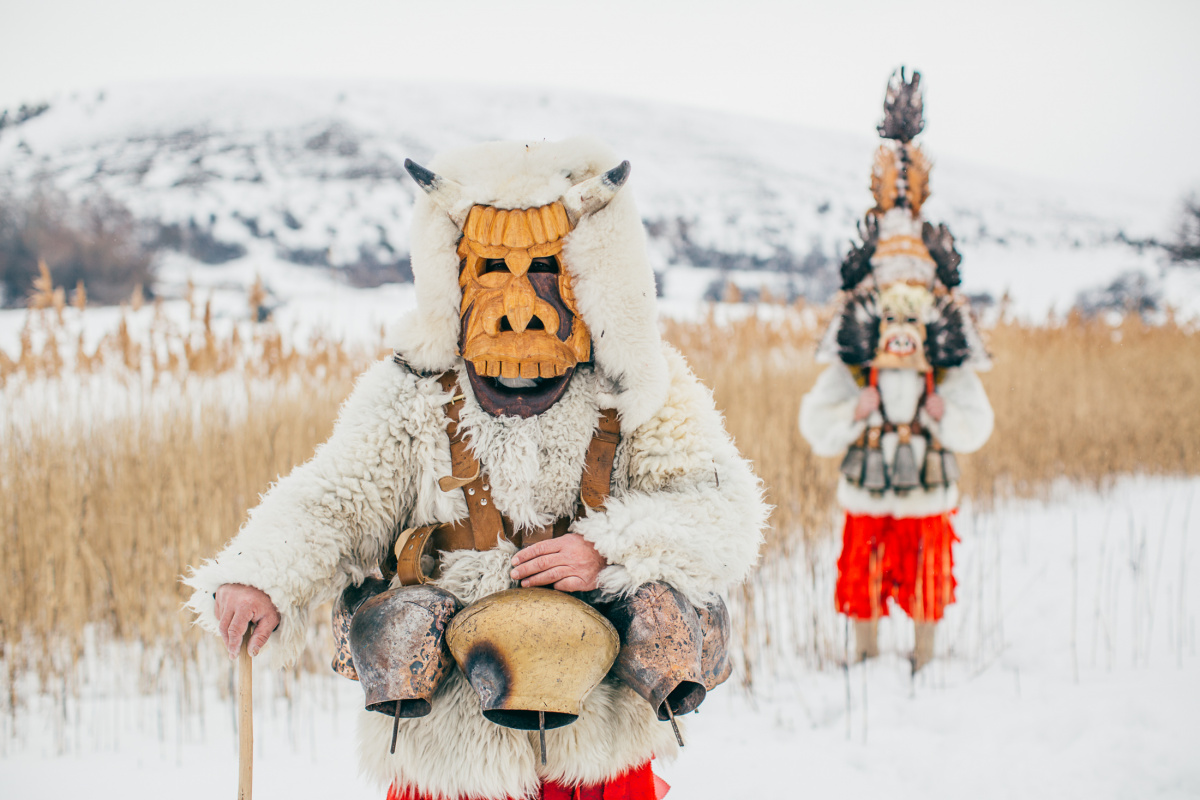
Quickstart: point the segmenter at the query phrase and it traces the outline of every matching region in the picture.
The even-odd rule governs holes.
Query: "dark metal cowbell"
[[[958,481],[962,475],[955,454],[949,451],[942,450],[943,471],[947,485]]]
[[[604,608],[603,612],[618,631],[622,646],[611,672],[651,704],[660,721],[692,711],[703,702],[707,690],[702,662],[703,636],[697,611],[679,591],[661,581],[642,586],[631,596]],[[711,666],[716,673],[726,670],[717,663],[721,660],[714,648]]]
[[[912,490],[920,485],[919,475],[911,442],[911,431],[908,425],[898,426],[898,442],[893,462],[893,467],[891,477],[891,486],[897,492],[902,493]]]
[[[926,450],[921,478],[923,486],[927,489],[934,489],[943,487],[947,485],[943,465],[943,452],[939,443],[931,438]]]
[[[840,467],[840,472],[852,485],[861,486],[864,478],[865,456],[865,442],[866,436],[864,432],[847,450]]]
[[[708,604],[696,607],[702,634],[701,674],[706,691],[711,691],[728,679],[732,671],[732,663],[729,657],[729,644],[731,636],[731,621],[729,612],[723,600],[718,597]]]
[[[430,713],[433,694],[454,664],[446,644],[446,628],[462,605],[450,592],[425,584],[391,589],[366,600],[354,615],[350,625],[349,639],[353,662],[366,696],[366,709],[401,718],[421,717]]]
[[[881,446],[881,428],[873,427],[869,430],[867,448],[865,454],[865,463],[863,475],[862,487],[871,492],[881,493],[887,490],[889,482],[884,456]]]
[[[332,613],[332,627],[335,643],[335,653],[331,666],[335,672],[352,680],[360,680],[354,667],[350,645],[350,632],[351,622],[354,614],[366,600],[385,591],[388,587],[388,581],[373,577],[367,577],[360,585],[351,585],[345,589],[334,606]]]

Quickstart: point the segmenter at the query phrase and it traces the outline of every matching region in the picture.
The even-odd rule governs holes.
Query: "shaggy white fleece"
[[[268,647],[276,659],[289,663],[304,646],[309,608],[363,578],[390,545],[396,527],[454,521],[467,515],[461,491],[442,493],[436,481],[451,472],[444,405],[449,398],[433,376],[420,376],[405,365],[386,360],[364,374],[342,410],[332,436],[307,463],[273,486],[230,545],[186,579],[195,590],[189,604],[203,627],[216,631],[211,592],[225,582],[247,583],[268,592],[283,618]],[[727,435],[707,389],[700,385],[677,352],[658,344],[667,398],[638,428],[624,436],[614,465],[613,492],[605,512],[593,512],[574,525],[612,563],[601,575],[602,588],[613,594],[628,593],[647,581],[665,580],[697,603],[741,580],[755,561],[767,515],[759,483]],[[395,756],[389,755],[390,719],[364,711],[359,733],[364,770],[380,779],[451,797],[523,797],[536,789],[539,776],[590,784],[618,774],[655,756],[668,759],[676,750],[669,724],[658,722],[649,704],[618,683],[606,681],[588,698],[578,722],[548,734],[548,764],[541,766],[534,737],[493,725],[482,717],[477,698],[456,672],[437,693],[430,716],[402,722]],[[580,368],[563,399],[543,415],[525,420],[492,417],[481,411],[464,380],[462,422],[469,441],[491,483],[495,505],[521,527],[539,525],[571,511],[578,496],[586,449],[601,409],[612,396],[613,380],[600,369]],[[513,547],[507,543],[489,552],[462,551],[446,555],[439,584],[467,603],[511,586],[508,569]]]
[[[573,525],[611,564],[600,575],[600,589],[614,595],[627,595],[649,581],[666,581],[696,604],[705,603],[715,593],[743,579],[755,561],[770,508],[763,503],[760,483],[730,440],[708,389],[695,378],[678,352],[665,346],[671,388],[664,406],[620,445],[613,494],[602,513],[591,513]]]
[[[946,449],[956,453],[971,453],[983,446],[991,434],[994,423],[993,412],[978,376],[970,369],[948,369],[936,391],[944,399],[945,413],[940,421],[934,421],[922,408],[918,413],[917,406],[924,388],[922,374],[889,369],[880,373],[879,388],[882,405],[890,421],[898,423],[917,419],[938,438]],[[869,420],[855,421],[853,417],[861,389],[845,366],[839,362],[829,365],[802,401],[799,417],[799,428],[818,456],[840,457],[869,424],[882,423],[882,416],[876,413]],[[838,488],[839,503],[850,513],[903,518],[924,517],[957,508],[959,496],[957,485],[931,490],[915,489],[901,495],[891,491],[874,494],[851,484],[842,476]],[[898,442],[897,433],[886,433],[881,440],[885,460],[891,464]],[[912,445],[917,464],[922,464],[926,446],[924,437],[913,437]]]

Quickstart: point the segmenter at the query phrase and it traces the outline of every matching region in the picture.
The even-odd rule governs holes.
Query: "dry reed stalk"
[[[185,567],[209,556],[239,528],[247,510],[272,481],[312,455],[313,448],[328,436],[336,409],[349,386],[342,383],[326,386],[316,384],[264,406],[251,406],[244,419],[232,420],[223,408],[193,409],[184,401],[154,421],[132,417],[92,429],[84,437],[64,435],[48,425],[24,433],[6,429],[0,443],[0,574],[5,575],[7,591],[0,593],[0,633],[6,643],[26,642],[24,667],[48,678],[61,674],[64,666],[54,655],[61,648],[77,659],[89,627],[120,641],[162,643],[183,658],[195,641],[179,611],[186,594],[178,579]]]

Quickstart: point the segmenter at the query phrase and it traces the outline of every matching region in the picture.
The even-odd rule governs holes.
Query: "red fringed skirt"
[[[942,618],[945,607],[954,602],[956,582],[953,575],[952,544],[958,540],[950,521],[951,512],[924,517],[903,519],[846,514],[842,552],[839,558],[836,602],[838,611],[856,619],[870,619],[889,615],[888,598],[898,604],[908,616],[919,622],[936,622]]]
[[[613,779],[597,785],[573,787],[551,782],[543,783],[539,800],[661,800],[666,794],[669,786],[652,772],[651,765],[648,760],[643,765],[631,769]],[[436,796],[425,794],[410,788],[401,790],[392,785],[388,791],[387,800],[450,800],[440,795]]]

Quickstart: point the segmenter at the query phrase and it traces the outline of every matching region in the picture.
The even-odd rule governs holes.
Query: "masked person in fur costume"
[[[877,656],[878,618],[888,615],[891,600],[915,622],[914,672],[933,657],[935,626],[955,596],[952,544],[957,540],[950,520],[959,501],[955,453],[972,453],[984,444],[993,429],[993,413],[976,372],[991,365],[964,300],[957,292],[960,259],[947,228],[922,221],[921,208],[928,195],[929,161],[912,139],[924,128],[918,72],[907,82],[902,71],[890,81],[872,183],[876,203],[860,227],[863,243],[853,248],[842,264],[842,305],[821,345],[817,360],[831,363],[801,403],[800,429],[819,456],[844,455],[837,496],[845,511],[843,547],[838,563],[836,607],[854,621],[856,660]]]
[[[411,238],[418,308],[404,321],[396,354],[359,377],[330,438],[310,460],[272,487],[229,546],[187,578],[199,623],[222,637],[232,657],[251,623],[250,653],[274,651],[277,663],[293,662],[305,645],[312,606],[335,599],[336,670],[361,682],[366,700],[359,731],[362,765],[397,800],[601,797],[646,800],[662,795],[649,761],[674,756],[681,735],[674,717],[694,709],[728,674],[728,615],[718,593],[743,579],[756,559],[767,514],[758,481],[729,438],[709,392],[658,334],[654,279],[646,257],[643,227],[625,182],[631,167],[595,141],[571,140],[557,143],[491,143],[444,154],[425,167],[405,162],[420,188]]]

